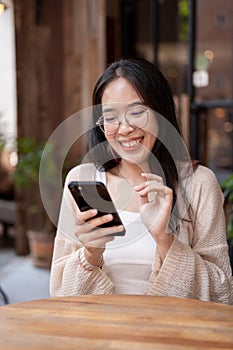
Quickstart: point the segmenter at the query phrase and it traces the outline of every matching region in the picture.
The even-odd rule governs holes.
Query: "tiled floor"
[[[1,287],[7,295],[10,303],[14,303],[19,302],[36,299],[47,298],[49,297],[49,285],[50,271],[47,269],[37,268],[33,266],[30,256],[26,256],[24,257],[16,255],[13,248],[7,247],[0,247],[0,283]],[[3,305],[3,301],[0,297],[0,306]]]

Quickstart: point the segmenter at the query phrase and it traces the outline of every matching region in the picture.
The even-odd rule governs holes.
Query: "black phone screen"
[[[80,210],[81,211],[85,211],[92,208],[97,209],[98,212],[96,216],[100,216],[105,215],[111,213],[113,216],[113,220],[103,224],[99,227],[110,227],[116,225],[123,225],[123,224],[105,185],[101,182],[97,182],[93,181],[94,182],[84,181],[72,181],[67,185],[70,191]],[[115,235],[121,236],[125,234],[125,229],[121,232],[115,233]]]

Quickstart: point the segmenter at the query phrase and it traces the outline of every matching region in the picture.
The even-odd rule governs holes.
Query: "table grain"
[[[89,296],[66,297],[37,300],[7,305],[0,308],[0,349],[5,350],[47,349],[52,350],[67,349],[91,349],[138,350],[175,349],[180,350],[199,349],[233,349],[233,306],[195,300],[169,297],[134,295],[87,295]]]

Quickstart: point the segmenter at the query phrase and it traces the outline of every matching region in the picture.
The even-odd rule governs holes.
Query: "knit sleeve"
[[[109,294],[113,293],[114,285],[105,273],[103,268],[96,267],[88,263],[85,258],[84,249],[78,240],[75,234],[77,230],[77,226],[76,219],[78,211],[77,207],[71,195],[67,189],[67,183],[73,179],[77,179],[77,174],[75,168],[67,177],[65,184],[64,189],[59,218],[57,232],[55,240],[53,257],[51,269],[50,286],[50,293],[52,297],[57,296],[63,296],[89,294]]]
[[[188,240],[182,239],[175,237],[174,241],[163,263],[161,262],[157,251],[156,262],[148,286],[147,293],[151,294],[168,295],[180,297],[185,297],[231,304],[233,303],[232,296],[233,282],[228,252],[228,247],[226,239],[226,231],[225,218],[223,208],[223,195],[216,178],[212,171],[206,168],[201,167],[194,176],[193,187],[193,202],[192,206],[193,212],[193,217],[192,234],[188,231],[190,236]],[[186,233],[181,232],[181,237]]]
[[[60,234],[57,235],[55,242],[55,249],[51,272],[50,287],[50,293],[52,297],[59,296],[81,295],[88,294],[113,294],[114,285],[105,274],[103,269],[90,265],[86,260],[84,254],[84,249],[69,241]]]

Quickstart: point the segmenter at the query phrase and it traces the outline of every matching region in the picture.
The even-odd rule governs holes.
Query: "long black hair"
[[[173,208],[176,200],[176,191],[178,179],[178,175],[175,160],[183,161],[185,157],[180,150],[182,149],[175,144],[172,154],[165,145],[167,140],[171,137],[171,129],[175,131],[179,135],[181,140],[183,140],[180,126],[177,118],[174,101],[171,89],[166,79],[160,71],[150,62],[144,59],[136,58],[131,58],[127,59],[120,59],[110,65],[98,80],[94,88],[92,102],[94,107],[93,112],[93,122],[95,123],[98,118],[101,114],[101,107],[102,97],[106,87],[113,81],[121,77],[126,79],[132,86],[145,105],[163,117],[173,128],[159,126],[159,132],[149,158],[149,164],[152,172],[158,172],[158,168],[152,160],[156,158],[163,172],[160,174],[164,179],[165,183],[173,190],[174,197],[173,202]],[[88,142],[88,150],[94,150],[91,154],[92,161],[100,168],[105,171],[114,168],[121,160],[119,155],[112,156],[113,152],[108,145],[104,134],[98,126],[94,126],[90,132]],[[94,147],[99,146],[96,152]],[[100,148],[101,142],[103,146]]]

